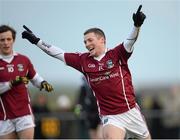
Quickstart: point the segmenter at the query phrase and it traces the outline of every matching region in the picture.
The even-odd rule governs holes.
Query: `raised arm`
[[[36,74],[31,80],[30,78],[30,80],[32,84],[41,90],[43,89],[48,92],[54,91],[53,90],[53,86],[46,81],[37,73]]]
[[[128,37],[124,42],[124,46],[126,50],[126,51],[131,52],[133,51],[133,46],[137,39],[140,29],[140,28],[144,21],[146,17],[144,13],[142,12],[141,11],[142,6],[141,4],[138,8],[137,12],[135,13],[133,13],[133,17],[134,25],[132,32],[130,33]]]
[[[22,32],[22,38],[25,39],[26,39],[33,44],[34,44],[40,48],[42,50],[49,55],[62,61],[65,62],[64,57],[64,51],[58,47],[51,45],[48,44],[44,42],[39,38],[35,36],[31,30],[24,25],[23,26],[25,30],[25,31]]]

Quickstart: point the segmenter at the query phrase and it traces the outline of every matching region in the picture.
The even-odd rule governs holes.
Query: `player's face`
[[[92,32],[87,34],[84,36],[84,42],[86,47],[89,51],[90,55],[89,56],[97,57],[103,53],[104,53],[105,47],[105,40],[104,38],[100,36],[95,34],[95,33]]]
[[[0,54],[7,55],[9,55],[13,53],[13,46],[14,40],[12,36],[12,32],[11,31],[7,31],[7,32],[0,33]]]

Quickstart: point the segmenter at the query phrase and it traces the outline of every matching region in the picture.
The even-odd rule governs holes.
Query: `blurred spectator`
[[[162,111],[162,107],[158,99],[156,98],[158,97],[154,97],[152,105],[152,110],[154,114],[154,117],[152,117],[151,130],[151,135],[153,139],[157,139],[164,138],[164,125],[162,119],[163,118],[159,118],[161,117],[157,115],[160,113],[161,115]]]
[[[33,109],[34,113],[45,113],[49,112],[49,110],[47,106],[47,100],[45,96],[41,94],[38,94],[36,98],[35,97],[35,102],[33,106]]]
[[[39,138],[44,138],[42,139],[46,138],[46,137],[43,132],[42,127],[42,120],[45,113],[49,113],[49,110],[47,106],[47,100],[45,96],[41,94],[38,94],[36,98],[35,97],[35,101],[32,107],[34,113],[36,117],[34,118],[36,118],[35,122],[36,120],[35,134],[34,138],[36,139]]]
[[[66,95],[60,95],[57,99],[57,101],[58,111],[62,112],[66,112],[71,110],[72,105],[70,100],[68,96]]]
[[[56,101],[57,105],[57,111],[60,117],[61,114],[62,118],[60,119],[59,117],[60,125],[60,137],[58,138],[63,139],[68,139],[72,138],[73,133],[74,129],[73,130],[74,125],[73,121],[69,119],[72,114],[68,114],[72,111],[72,104],[70,99],[69,96],[68,96],[64,94],[60,95],[59,95]]]
[[[175,86],[172,86],[170,90],[170,94],[168,94],[164,104],[164,112],[165,116],[164,123],[166,127],[166,132],[163,132],[166,134],[166,138],[176,138],[174,139],[180,138],[179,136],[180,126],[180,87],[177,85],[173,85]]]
[[[84,77],[82,78],[83,82],[82,86],[80,87],[80,91],[76,107],[75,108],[75,113],[83,118],[86,126],[88,128],[88,132],[90,139],[102,139],[102,129],[101,131],[102,127],[101,122],[99,116],[98,109],[96,101],[96,99],[93,94],[91,89],[89,87],[85,78]]]

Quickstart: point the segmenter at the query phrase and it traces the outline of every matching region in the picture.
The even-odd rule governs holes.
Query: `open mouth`
[[[89,51],[92,52],[90,51],[94,50],[94,48],[90,48]]]
[[[96,48],[90,48],[89,51],[90,55],[88,56],[94,56],[95,52],[94,49]]]

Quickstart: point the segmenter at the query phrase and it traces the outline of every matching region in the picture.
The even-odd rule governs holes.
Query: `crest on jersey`
[[[112,60],[108,60],[106,63],[108,69],[115,67],[114,66],[113,61]]]
[[[23,64],[18,64],[17,67],[18,67],[18,71],[24,71],[24,69]]]

